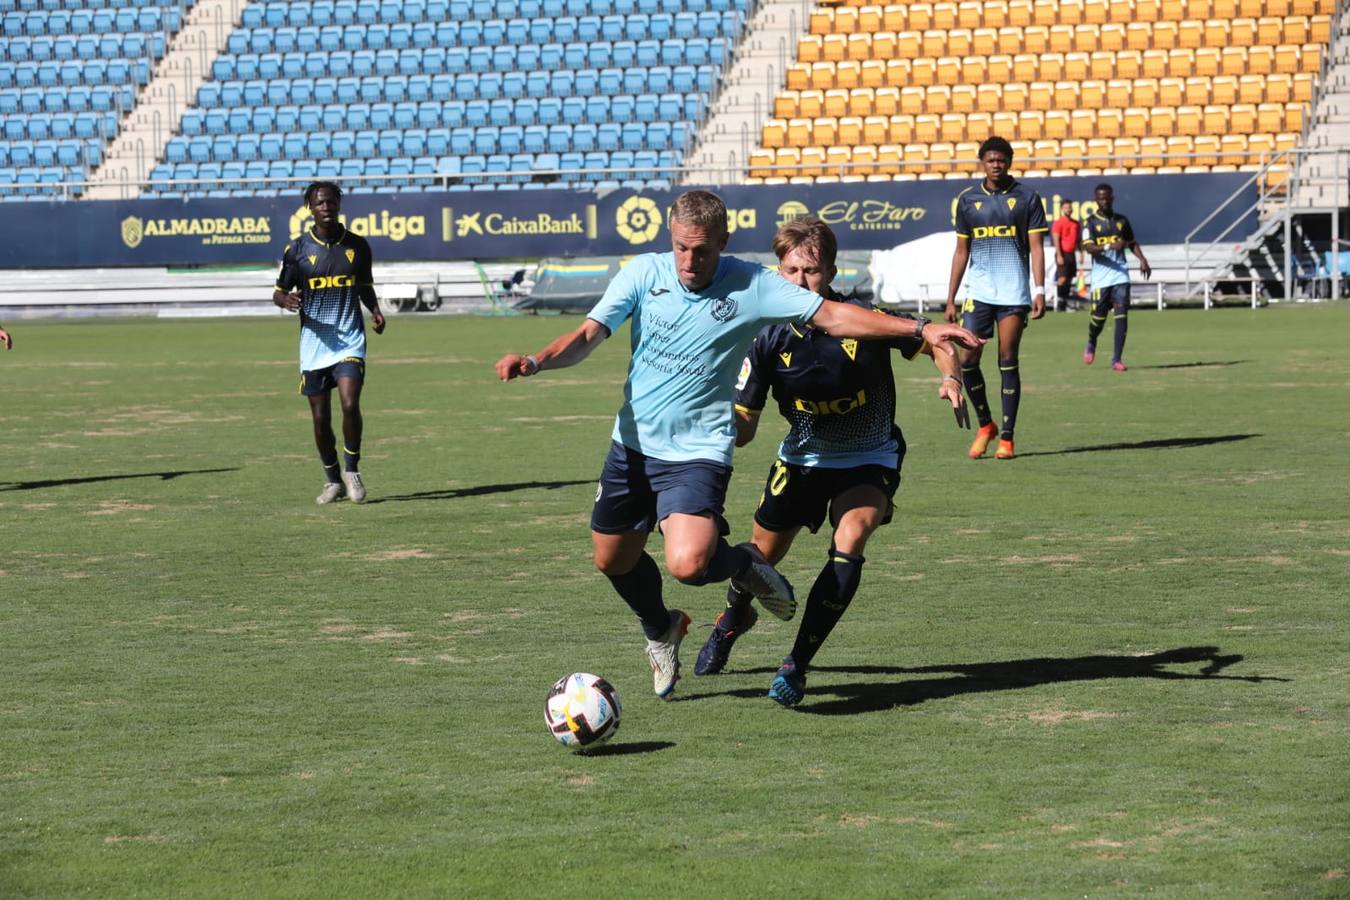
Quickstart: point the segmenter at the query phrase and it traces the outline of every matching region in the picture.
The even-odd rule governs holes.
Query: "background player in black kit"
[[[361,304],[370,311],[372,327],[378,335],[386,327],[373,286],[371,249],[365,239],[350,232],[339,220],[341,190],[331,182],[314,182],[303,195],[315,222],[312,229],[287,245],[272,300],[278,307],[300,313],[300,392],[309,398],[316,442],[327,482],[315,501],[323,505],[347,497],[356,503],[365,502],[366,490],[358,470],[363,426],[360,404],[365,368],[366,342]],[[335,437],[332,428],[330,394],[337,387],[343,412],[345,472],[340,473]]]
[[[803,525],[815,533],[828,514],[833,530],[828,559],[811,589],[795,644],[771,684],[768,695],[786,707],[798,703],[804,694],[806,669],[858,589],[866,541],[877,528],[890,520],[906,444],[895,420],[895,391],[889,351],[898,349],[907,359],[928,351],[943,375],[938,395],[951,402],[959,425],[969,426],[958,365],[953,355],[932,352],[920,337],[870,341],[837,339],[815,328],[786,324],[767,327],[757,336],[744,365],[737,401],[737,446],[752,441],[770,389],[791,428],[770,471],[754,523],[752,542],[774,563],[783,558]],[[828,226],[816,219],[799,219],[780,228],[773,242],[781,276],[830,299],[870,308],[869,303],[836,295],[828,286],[835,274],[836,239]],[[696,662],[696,674],[715,674],[723,669],[735,639],[754,625],[757,617],[750,595],[730,588],[727,602]],[[794,608],[774,608],[760,600],[776,616],[790,618]],[[920,332],[928,321],[919,316]]]

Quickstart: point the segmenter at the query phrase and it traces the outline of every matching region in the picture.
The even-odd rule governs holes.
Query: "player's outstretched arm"
[[[6,351],[12,349],[13,341],[9,333],[4,329],[0,327],[0,345],[2,345]]]
[[[609,334],[608,328],[589,317],[576,329],[557,338],[535,355],[507,354],[496,363],[495,368],[500,381],[508,381],[516,377],[527,377],[545,369],[566,368],[582,362]]]
[[[952,342],[971,349],[982,346],[985,342],[963,327],[947,324],[929,323],[921,328],[915,319],[876,314],[855,305],[825,300],[811,320],[812,325],[837,338],[880,339],[903,337],[922,337],[936,353],[955,354]]]
[[[956,296],[968,264],[970,251],[970,243],[969,238],[958,234],[949,277],[949,287],[944,314],[946,321],[954,324],[957,320]]]
[[[374,289],[373,285],[363,285],[358,288],[358,295],[362,303],[370,313],[372,328],[376,334],[381,334],[386,326],[386,320],[378,305],[378,298]]]
[[[1030,318],[1034,320],[1043,317],[1045,313],[1045,272],[1044,245],[1039,235],[1033,234],[1029,246],[1031,267],[1030,272],[1033,286],[1032,303]]]

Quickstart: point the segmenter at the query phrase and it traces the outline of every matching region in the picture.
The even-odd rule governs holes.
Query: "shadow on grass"
[[[1133,442],[1123,442],[1067,448],[1060,450],[1019,453],[1017,458],[1053,455],[1128,450],[1145,450],[1200,447],[1240,441],[1264,436],[1255,432],[1254,434],[1239,434],[1170,438]]]
[[[565,487],[587,484],[592,484],[593,480],[573,480],[544,482],[537,481],[483,485],[473,487],[420,492],[415,493],[374,498],[367,500],[367,505],[385,502],[400,502],[424,500],[446,500],[523,490],[538,489],[552,490]]]
[[[579,755],[587,757],[618,756],[650,753],[668,749],[675,746],[675,742],[665,741],[641,741],[635,742],[612,744],[606,744],[591,750],[580,751]]]
[[[41,489],[53,487],[87,484],[130,479],[155,478],[166,481],[185,475],[210,474],[239,471],[239,467],[193,470],[185,470],[117,475],[108,475],[20,482],[0,482],[0,492]]]
[[[806,702],[797,710],[824,715],[844,715],[887,710],[966,694],[1020,689],[1059,682],[1135,678],[1150,678],[1166,680],[1217,680],[1249,682],[1290,681],[1279,677],[1222,675],[1218,673],[1244,659],[1238,654],[1223,655],[1216,646],[1180,648],[1141,656],[1092,656],[1072,658],[1038,658],[995,662],[914,667],[874,666],[812,667]],[[818,684],[810,683],[828,674],[885,675],[926,675],[936,673],[953,673],[946,676],[899,681],[853,682]],[[765,687],[713,693],[684,695],[686,701],[722,695],[764,698]],[[1163,667],[1203,663],[1197,672],[1174,671]],[[749,674],[772,674],[776,668],[744,670]]]
[[[1225,367],[1246,364],[1250,360],[1225,360],[1223,361],[1200,361],[1181,363],[1150,365],[1131,365],[1131,370],[1162,370],[1207,367]]]

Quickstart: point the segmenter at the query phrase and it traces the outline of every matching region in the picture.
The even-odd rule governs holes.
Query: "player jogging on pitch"
[[[1145,281],[1151,277],[1151,267],[1134,235],[1128,218],[1113,211],[1114,192],[1110,185],[1103,183],[1095,187],[1094,194],[1097,210],[1083,222],[1082,241],[1084,249],[1092,258],[1089,287],[1091,300],[1088,339],[1083,355],[1084,364],[1094,363],[1097,341],[1105,325],[1107,311],[1112,310],[1114,319],[1112,369],[1117,372],[1128,371],[1122,360],[1127,331],[1131,289],[1128,263],[1125,250],[1130,249],[1139,260],[1141,273]]]
[[[1036,192],[1012,178],[1008,171],[1014,156],[1009,142],[993,136],[980,145],[979,156],[986,178],[957,197],[954,214],[956,237],[945,315],[948,322],[957,321],[956,296],[969,266],[961,323],[976,335],[989,339],[997,326],[1002,418],[1000,429],[993,424],[984,377],[980,367],[981,347],[963,350],[960,355],[965,387],[981,425],[967,454],[972,458],[982,458],[994,436],[1000,436],[996,459],[1014,458],[1014,437],[1021,392],[1019,365],[1020,339],[1029,319],[1041,319],[1045,310],[1043,234],[1048,230],[1042,200]]]
[[[826,561],[809,594],[794,646],[772,681],[767,695],[786,707],[797,704],[804,695],[807,668],[858,590],[867,540],[876,529],[890,521],[906,443],[895,421],[895,389],[890,350],[897,350],[907,359],[928,351],[942,374],[938,395],[952,404],[959,425],[969,426],[958,363],[952,355],[932,352],[918,335],[883,341],[842,340],[809,325],[780,324],[767,327],[757,336],[744,363],[736,406],[737,447],[753,441],[770,389],[790,428],[772,465],[754,519],[752,543],[775,565],[785,556],[803,525],[814,534],[828,516],[833,530]],[[829,226],[816,219],[799,219],[780,228],[772,243],[782,277],[823,297],[877,313],[917,322],[920,332],[928,320],[879,311],[864,301],[842,298],[829,287],[835,274],[836,240]],[[735,640],[754,625],[758,617],[749,595],[733,586],[728,589],[727,604],[697,659],[695,673],[701,675],[721,673]]]
[[[315,221],[314,227],[286,246],[272,301],[279,307],[300,314],[300,392],[308,398],[312,414],[315,440],[327,481],[315,501],[323,505],[346,497],[357,503],[365,502],[366,490],[358,470],[363,426],[360,404],[365,369],[366,339],[361,305],[370,311],[372,327],[378,335],[386,327],[373,286],[371,249],[365,239],[350,232],[339,220],[341,190],[331,182],[312,182],[303,197]],[[329,397],[336,386],[342,408],[345,472],[340,472]]]
[[[664,606],[660,571],[645,547],[653,527],[663,531],[667,571],[680,582],[693,585],[726,581],[754,595],[781,618],[790,618],[796,608],[792,588],[751,544],[729,545],[723,508],[735,438],[733,403],[737,375],[748,344],[764,325],[779,322],[817,325],[841,337],[889,339],[919,335],[921,323],[870,313],[793,285],[755,263],[723,255],[729,236],[725,203],[711,193],[691,190],[676,199],[669,216],[673,252],[638,255],[621,270],[580,327],[557,338],[535,355],[506,354],[495,366],[501,381],[580,363],[605,339],[631,318],[631,356],[624,391],[591,517],[594,563],[641,621],[657,696],[670,697],[681,674],[677,651],[691,621],[684,612]],[[952,353],[950,341],[979,345],[966,329],[929,324],[922,334],[939,352]]]

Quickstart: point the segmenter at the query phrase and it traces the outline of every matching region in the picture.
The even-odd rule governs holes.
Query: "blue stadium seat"
[[[421,156],[426,153],[427,137],[427,131],[422,129],[411,129],[402,133],[402,153],[409,156]]]
[[[450,154],[458,156],[464,156],[473,152],[474,138],[475,129],[464,127],[452,129],[450,135]]]
[[[438,101],[423,101],[417,105],[416,124],[418,128],[428,129],[436,127],[441,123],[442,111],[442,104]]]
[[[522,148],[524,152],[538,154],[546,151],[548,139],[548,129],[543,126],[535,125],[531,125],[523,127],[522,138]]]
[[[636,95],[633,114],[634,119],[640,123],[652,122],[657,118],[659,99],[657,95],[650,93]]]
[[[396,103],[407,100],[408,86],[408,80],[407,76],[396,75],[385,78],[384,83],[384,96],[386,100]]]
[[[550,85],[551,94],[556,97],[571,97],[574,93],[574,73],[566,70],[551,72]]]
[[[426,152],[431,155],[439,157],[444,156],[449,152],[450,140],[450,133],[447,128],[428,130]]]
[[[563,55],[564,49],[563,44],[554,42],[545,42],[540,47],[540,56],[539,65],[546,71],[551,72],[561,69],[563,65]]]
[[[451,100],[442,103],[441,121],[444,128],[454,128],[463,127],[467,120],[467,103],[463,101]]]
[[[539,100],[538,116],[540,124],[547,125],[556,125],[562,123],[562,100],[557,97],[545,97]]]

